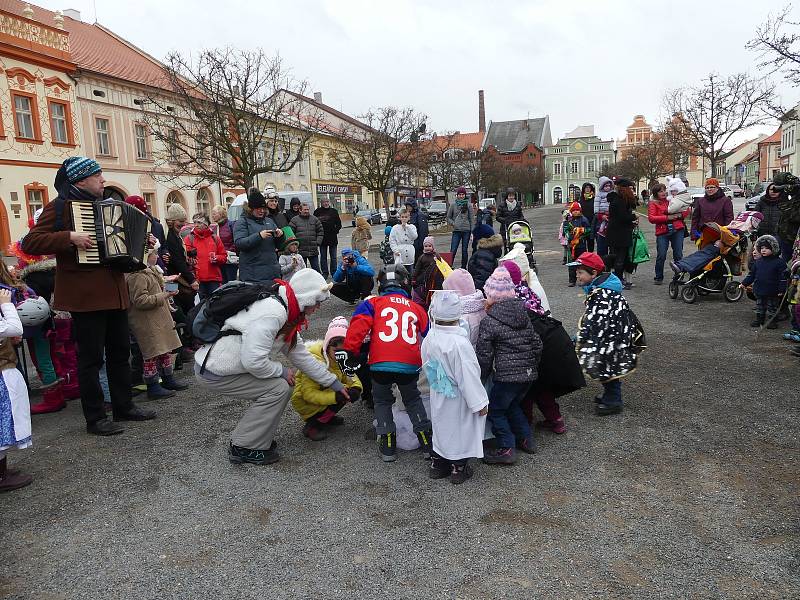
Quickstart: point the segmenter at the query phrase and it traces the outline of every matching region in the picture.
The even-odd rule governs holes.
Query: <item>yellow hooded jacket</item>
[[[335,390],[321,386],[302,372],[298,371],[296,376],[294,389],[291,398],[292,404],[297,413],[305,420],[322,411],[325,407],[336,404]],[[344,375],[335,361],[330,362],[326,360],[322,340],[306,344],[308,351],[319,361],[327,364],[328,370],[347,388],[355,388],[362,390],[362,384],[355,375],[352,379]]]

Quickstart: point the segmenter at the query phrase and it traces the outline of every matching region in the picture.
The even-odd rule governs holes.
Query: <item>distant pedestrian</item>
[[[592,226],[596,243],[597,252],[602,258],[608,254],[608,243],[606,238],[608,225],[609,205],[607,197],[609,193],[613,191],[613,181],[609,178],[604,176],[599,178],[599,184],[594,206],[595,215]]]
[[[287,215],[288,211],[281,211],[279,207],[279,198],[274,191],[268,191],[265,197],[266,200],[267,212],[266,216],[270,218],[275,223],[277,227],[283,230],[284,228],[289,226],[289,219],[287,219]]]
[[[507,230],[509,225],[515,221],[524,220],[521,202],[517,198],[517,194],[515,188],[509,187],[505,193],[505,198],[497,205],[497,220],[500,224],[500,231],[504,249],[507,245]]]
[[[683,244],[685,236],[685,226],[684,219],[690,214],[691,209],[687,208],[677,213],[670,213],[670,199],[666,186],[660,183],[653,186],[651,199],[648,205],[648,221],[655,225],[657,253],[654,282],[657,285],[661,285],[664,277],[664,266],[669,246],[672,246],[673,261],[677,262],[683,258]],[[671,180],[670,182],[674,190],[679,190],[683,183],[679,180]]]
[[[417,237],[416,226],[409,224],[410,214],[406,209],[402,209],[399,214],[400,222],[392,227],[390,238],[390,245],[395,258],[394,262],[403,264],[409,273],[413,272],[414,262],[414,243]]]
[[[586,251],[587,246],[586,241],[590,235],[590,225],[586,217],[582,215],[580,202],[572,202],[569,207],[570,217],[564,222],[564,236],[567,241],[567,247],[569,251],[570,262],[575,260],[579,256]],[[569,286],[573,288],[576,284],[576,273],[574,267],[568,267],[569,281]]]
[[[369,262],[357,251],[346,247],[342,252],[341,260],[332,277],[333,283],[331,294],[347,302],[353,304],[358,300],[364,299],[371,293],[374,283],[375,272]]]
[[[582,215],[586,218],[590,225],[589,230],[589,234],[586,239],[586,247],[588,251],[593,252],[595,246],[593,225],[595,218],[595,186],[591,183],[587,182],[582,185],[581,192],[580,201]]]
[[[290,220],[290,226],[293,230],[299,242],[299,252],[306,262],[306,264],[318,272],[320,271],[319,256],[319,247],[322,243],[324,235],[324,230],[321,221],[316,217],[310,213],[310,207],[306,204],[301,204],[299,214]]]
[[[300,215],[301,209],[302,204],[299,198],[293,196],[290,200],[289,206],[284,212],[285,218],[290,225],[292,219]]]
[[[453,228],[451,239],[450,251],[452,255],[452,263],[455,264],[456,258],[456,253],[460,244],[462,249],[461,264],[461,268],[466,268],[468,259],[468,246],[474,222],[473,213],[466,198],[466,189],[463,187],[459,187],[456,193],[456,198],[455,202],[449,205],[447,213],[447,221]]]
[[[613,271],[622,282],[628,259],[629,249],[633,242],[633,229],[638,223],[638,217],[634,210],[637,200],[632,188],[632,181],[620,177],[616,182],[616,191],[609,193],[607,198],[609,205],[608,225],[606,233],[606,240],[609,246],[609,254],[613,256]],[[626,282],[622,284],[627,289],[631,288],[632,284]]]
[[[425,238],[429,236],[429,229],[427,215],[421,211],[415,198],[406,198],[405,205],[410,212],[409,223],[415,226],[417,233],[417,237],[414,243],[415,251],[415,265],[423,251],[423,242]]]
[[[299,243],[293,233],[290,233],[292,228],[285,228],[285,234],[281,239],[281,245],[282,253],[279,258],[279,262],[281,269],[281,278],[285,281],[290,282],[293,275],[306,266],[302,257],[298,252],[299,248]]]
[[[222,272],[220,267],[227,262],[227,254],[219,237],[213,234],[209,226],[209,220],[205,213],[198,213],[193,216],[194,227],[191,232],[184,238],[187,254],[195,256],[195,274],[200,287],[198,291],[201,301],[207,297],[222,284],[223,280]]]
[[[234,225],[234,241],[239,251],[240,260],[239,267],[239,280],[244,281],[268,284],[272,282],[275,278],[279,278],[281,273],[276,250],[284,233],[267,214],[267,203],[262,193],[256,189],[251,189],[244,212]]]
[[[358,216],[360,217],[356,217],[356,225],[351,235],[351,245],[353,249],[357,251],[365,258],[367,258],[371,239],[372,239],[370,222],[366,218]]]
[[[338,234],[342,227],[341,219],[338,211],[332,206],[329,198],[323,197],[320,202],[321,206],[314,211],[314,215],[319,219],[323,227],[323,240],[319,247],[320,255],[320,262],[321,274],[327,279],[334,270],[338,256]]]
[[[212,208],[211,213],[211,218],[212,222],[211,231],[218,236],[222,243],[226,253],[226,262],[220,265],[224,283],[231,281],[236,280],[238,271],[238,257],[233,239],[233,223],[228,219],[226,206],[218,205]]]

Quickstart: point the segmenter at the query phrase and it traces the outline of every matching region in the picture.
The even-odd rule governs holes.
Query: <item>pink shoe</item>
[[[563,417],[559,417],[556,421],[546,420],[539,422],[540,426],[547,429],[556,434],[564,434],[566,431],[565,421]]]

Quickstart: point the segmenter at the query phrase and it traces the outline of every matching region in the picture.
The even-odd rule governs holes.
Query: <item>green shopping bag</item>
[[[644,233],[638,228],[636,228],[633,233],[632,244],[629,253],[629,262],[636,265],[650,261],[650,256],[648,246]]]

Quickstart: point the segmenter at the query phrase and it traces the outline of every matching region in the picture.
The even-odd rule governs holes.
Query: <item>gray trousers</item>
[[[392,383],[396,384],[414,429],[415,433],[431,431],[431,423],[426,412],[417,384],[418,374],[406,374],[372,371],[374,412],[377,423],[375,432],[379,435],[396,432],[392,411],[392,406],[395,400],[392,390]]]
[[[248,373],[223,377],[215,381],[205,379],[199,375],[196,380],[206,387],[225,395],[245,399],[254,399],[252,405],[245,411],[231,435],[231,444],[247,449],[268,450],[274,438],[282,415],[291,396],[292,389],[283,377],[267,379],[256,378]]]

